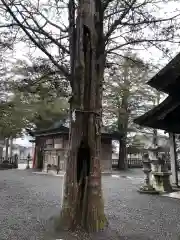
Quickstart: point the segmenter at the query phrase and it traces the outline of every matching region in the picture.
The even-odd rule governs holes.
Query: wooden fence
[[[128,168],[141,168],[143,167],[142,162],[142,160],[137,158],[128,158]],[[117,168],[118,166],[118,159],[112,159],[112,168]],[[169,170],[171,170],[171,164],[169,158],[166,162],[168,165]],[[178,168],[180,171],[180,160],[177,161]]]
[[[127,162],[128,161],[127,165],[128,163],[128,168],[141,168],[142,166],[142,160],[137,158],[128,158]],[[117,168],[118,166],[118,159],[112,159],[112,168]]]
[[[27,162],[27,158],[17,158],[18,165],[19,164],[26,164]],[[7,161],[9,162],[7,163],[13,164],[15,162],[15,158],[14,157],[10,158],[12,157],[8,157]],[[6,159],[4,157],[0,157],[0,163],[3,163],[5,161],[6,163]],[[32,159],[30,159],[29,162],[32,162]]]
[[[130,159],[128,159],[128,168],[141,168],[142,166],[142,160],[141,159],[133,158],[135,159],[132,158]]]
[[[11,158],[12,157],[8,157],[7,161],[11,164],[15,163],[14,162],[14,158],[13,157]],[[0,163],[2,163],[7,160],[3,157],[0,157]]]

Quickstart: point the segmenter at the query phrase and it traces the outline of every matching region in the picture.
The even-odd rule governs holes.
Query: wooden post
[[[13,139],[11,136],[9,139],[9,146],[10,150],[9,148],[9,155],[12,162],[13,152]]]
[[[175,134],[171,133],[169,133],[170,147],[170,160],[171,164],[172,180],[172,185],[176,186],[174,187],[179,187],[178,182],[178,169],[177,160],[176,147]]]
[[[3,146],[0,146],[0,163],[2,161],[3,155]]]
[[[6,138],[5,143],[5,160],[8,161],[8,156],[9,142],[9,138]]]
[[[34,147],[33,160],[33,166],[32,167],[33,169],[36,168],[36,167],[37,163],[36,165],[37,157],[37,152],[36,147],[37,149],[36,143]]]

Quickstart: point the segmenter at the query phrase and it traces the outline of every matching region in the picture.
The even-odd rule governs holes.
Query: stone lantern
[[[166,161],[165,160],[165,155],[163,154],[160,156],[158,156],[157,161],[156,168],[152,171],[153,179],[153,187],[158,191],[163,193],[164,192],[170,192],[172,191],[172,187],[170,183],[170,178],[171,172],[168,171],[168,166]]]
[[[151,146],[153,147],[149,148],[149,152],[151,153],[151,161],[152,173],[151,171],[152,176],[151,179],[152,185],[155,189],[157,191],[160,193],[167,192],[171,192],[172,190],[172,188],[170,182],[170,178],[171,172],[168,171],[168,167],[166,162],[166,158],[164,154],[160,154],[160,150],[161,148],[156,145],[157,146]]]
[[[157,193],[157,192],[153,187],[150,182],[150,174],[152,170],[151,169],[151,162],[149,156],[149,154],[147,153],[143,155],[143,171],[145,175],[144,182],[144,184],[141,188],[140,186],[139,192],[144,193]]]

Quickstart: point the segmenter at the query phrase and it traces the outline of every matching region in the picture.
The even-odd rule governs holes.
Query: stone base
[[[140,193],[153,194],[159,194],[159,192],[154,189],[156,188],[153,188],[150,184],[149,186],[145,186],[139,187],[141,188],[137,191]]]
[[[180,191],[180,186],[177,184],[171,184],[173,191]]]
[[[58,173],[58,174],[57,173],[57,171],[55,170],[50,170],[52,169],[48,170],[48,171],[47,173],[47,169],[44,168],[42,171],[44,173],[52,175],[56,175],[60,175],[65,174],[65,171],[60,170]],[[112,175],[112,171],[104,171],[100,174],[102,174],[102,176],[111,176]]]
[[[171,183],[171,186],[174,188],[180,188],[180,186],[177,182],[177,184],[175,183]]]
[[[163,193],[168,192],[172,192],[172,187],[170,183],[170,177],[171,173],[167,172],[154,172],[152,173],[154,178],[153,179],[153,186],[156,190],[157,191]]]
[[[180,199],[180,191],[175,191],[177,192],[165,193],[167,194],[162,194],[163,197],[168,197],[178,199]]]

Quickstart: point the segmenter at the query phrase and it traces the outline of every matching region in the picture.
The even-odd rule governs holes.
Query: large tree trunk
[[[104,68],[104,60],[105,58],[103,54],[104,47],[103,42],[100,43],[98,38],[102,36],[102,26],[96,22],[95,26],[95,13],[99,11],[97,2],[102,2],[90,0],[83,1],[83,0],[79,2],[79,7],[77,15],[76,28],[76,34],[71,35],[76,37],[76,52],[71,47],[71,57],[74,53],[74,60],[71,58],[71,66],[75,67],[70,69],[74,77],[72,80],[72,87],[73,95],[70,102],[72,115],[70,134],[69,152],[67,162],[64,196],[61,217],[60,225],[68,229],[73,229],[80,226],[88,231],[97,231],[103,228],[107,222],[104,212],[104,206],[101,187],[101,173],[100,160],[101,138],[101,117],[102,111],[101,107],[102,95],[102,84]],[[71,12],[70,14],[73,14],[74,8],[71,4]],[[71,15],[71,20],[75,17]],[[98,34],[100,30],[101,28],[101,34]],[[70,21],[71,26],[72,22]]]
[[[122,102],[119,110],[118,123],[118,130],[121,135],[121,137],[119,141],[119,154],[118,165],[118,169],[123,170],[127,169],[128,166],[127,161],[127,145],[126,147],[127,142],[127,138],[128,120],[128,100],[129,92],[124,90],[124,93],[122,97]]]
[[[8,156],[9,144],[9,138],[6,138],[5,143],[5,160],[7,161],[8,160]]]
[[[13,138],[11,136],[9,139],[9,149],[10,147],[9,154],[10,158],[14,157],[13,156]]]
[[[119,154],[118,165],[118,169],[122,170],[126,170],[128,168],[127,159],[127,150],[126,143],[127,145],[126,140],[127,136],[125,134],[123,135],[122,136],[119,141]]]

